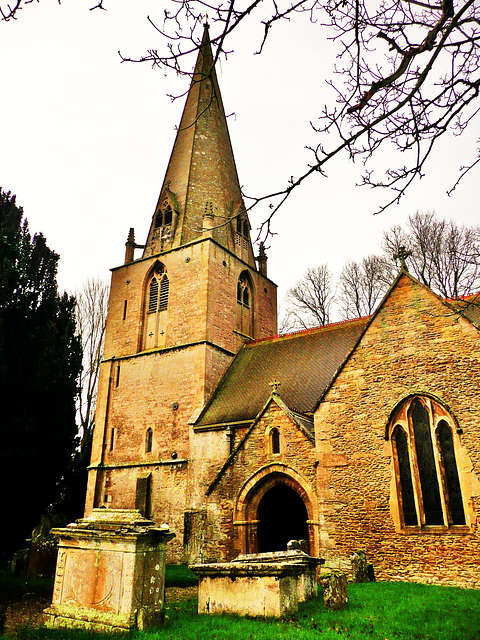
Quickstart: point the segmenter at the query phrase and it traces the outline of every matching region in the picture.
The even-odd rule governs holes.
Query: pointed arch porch
[[[313,487],[296,471],[287,465],[279,463],[274,463],[257,470],[244,484],[241,488],[236,499],[234,515],[235,547],[240,553],[259,553],[259,540],[260,510],[261,502],[265,503],[272,491],[284,487],[286,495],[295,493],[303,504],[306,512],[309,549],[310,555],[317,556],[319,549],[319,530],[317,500]]]

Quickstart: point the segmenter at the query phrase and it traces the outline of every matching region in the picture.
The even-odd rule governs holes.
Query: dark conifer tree
[[[65,294],[59,296],[56,278],[59,256],[48,247],[42,233],[31,236],[22,209],[16,206],[15,197],[0,189],[0,463],[0,483],[2,498],[1,555],[8,556],[14,548],[23,544],[42,513],[58,500],[75,448],[75,401],[81,364],[81,346],[75,332],[75,299]]]

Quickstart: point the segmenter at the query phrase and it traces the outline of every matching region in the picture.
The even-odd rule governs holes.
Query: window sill
[[[408,526],[402,527],[397,531],[400,533],[410,535],[453,535],[451,534],[466,535],[472,533],[472,528],[467,525],[453,525],[449,527],[444,525],[426,525],[422,527],[418,526]]]

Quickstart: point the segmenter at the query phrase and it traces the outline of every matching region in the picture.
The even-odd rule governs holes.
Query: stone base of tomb
[[[64,528],[51,530],[59,539],[57,564],[52,605],[44,612],[47,627],[83,628],[102,632],[144,630],[158,626],[163,620],[166,545],[173,536],[167,525],[157,527],[154,522],[146,519],[136,510],[94,509],[91,515]]]
[[[199,577],[198,613],[232,613],[260,617],[283,617],[296,612],[299,603],[317,594],[316,567],[323,561],[309,556],[301,551],[289,551],[239,556],[234,562],[190,565],[191,570]]]

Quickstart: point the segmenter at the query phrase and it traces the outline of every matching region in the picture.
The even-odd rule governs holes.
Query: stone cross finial
[[[278,387],[282,384],[274,379],[273,381],[269,383],[269,385],[272,389],[272,393],[278,393]]]
[[[405,246],[401,246],[400,248],[399,246],[398,252],[393,256],[395,260],[400,260],[401,262],[401,269],[407,271],[408,271],[408,269],[406,265],[406,258],[412,256],[412,252],[408,250]]]

